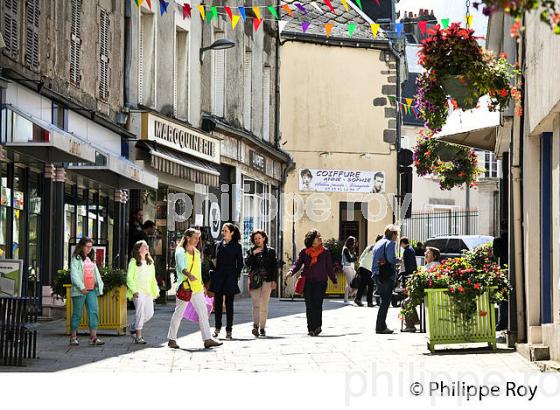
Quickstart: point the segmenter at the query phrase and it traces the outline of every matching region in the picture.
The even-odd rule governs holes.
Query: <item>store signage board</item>
[[[305,192],[331,192],[354,193],[380,193],[385,192],[385,173],[382,171],[341,170],[325,169],[316,169],[304,168],[298,170],[299,184],[299,190]]]
[[[249,151],[250,155],[250,163],[252,167],[253,168],[261,172],[266,172],[266,158],[262,155],[252,150]]]
[[[17,297],[21,296],[23,265],[23,260],[18,259],[14,260],[5,259],[0,261],[0,296],[4,296]]]

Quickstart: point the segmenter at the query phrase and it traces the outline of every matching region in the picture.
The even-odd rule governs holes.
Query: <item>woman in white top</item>
[[[425,253],[424,259],[426,264],[424,268],[427,271],[441,264],[440,259],[441,255],[439,249],[434,247],[427,247]]]
[[[343,271],[345,275],[347,284],[346,284],[344,296],[344,303],[350,305],[349,296],[354,296],[357,290],[358,289],[352,289],[350,285],[352,281],[356,274],[355,265],[357,258],[355,252],[356,238],[349,236],[346,240],[342,252],[342,263]]]
[[[138,344],[146,344],[142,334],[143,325],[152,318],[154,313],[154,301],[159,295],[159,290],[155,274],[155,264],[149,253],[149,246],[145,240],[140,240],[134,244],[132,251],[133,256],[129,263],[127,277],[127,298],[133,301],[135,306],[136,314],[135,322],[131,330],[133,341]]]

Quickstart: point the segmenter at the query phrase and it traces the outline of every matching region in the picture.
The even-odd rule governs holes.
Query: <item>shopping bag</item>
[[[189,302],[184,312],[183,317],[185,319],[193,322],[194,323],[198,323],[199,319],[198,315],[194,307],[191,302]],[[204,298],[205,298],[205,302],[208,313],[209,315],[212,310],[214,301],[214,297],[209,297],[205,295]]]

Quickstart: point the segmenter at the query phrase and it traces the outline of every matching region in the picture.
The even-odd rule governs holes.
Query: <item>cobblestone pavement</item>
[[[427,350],[425,334],[396,333],[392,335],[375,335],[374,327],[377,308],[347,306],[337,299],[326,300],[324,305],[323,334],[316,338],[306,335],[305,306],[302,301],[287,301],[271,300],[266,338],[255,339],[251,334],[251,299],[238,299],[235,306],[236,314],[232,341],[225,341],[223,346],[207,350],[203,349],[198,326],[184,320],[180,329],[178,343],[182,348],[174,351],[166,346],[166,334],[175,302],[165,306],[156,306],[155,317],[145,326],[144,335],[149,344],[143,346],[133,344],[130,337],[101,334],[106,343],[103,347],[91,347],[87,345],[87,336],[81,336],[81,346],[69,347],[63,320],[41,323],[38,345],[38,360],[29,361],[26,368],[0,367],[0,372],[183,372],[225,371],[242,372],[339,372],[356,371],[371,372],[373,366],[377,371],[390,372],[412,370],[436,372],[459,371],[480,374],[491,372],[508,372],[537,373],[538,369],[519,354],[503,345],[494,353],[485,348],[438,351],[433,355]],[[388,323],[394,329],[401,329],[397,308],[390,308]],[[129,324],[133,317],[133,312],[129,311]]]

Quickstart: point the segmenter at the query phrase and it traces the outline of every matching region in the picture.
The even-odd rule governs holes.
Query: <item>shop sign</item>
[[[306,192],[331,192],[354,193],[380,193],[385,192],[385,173],[381,171],[340,170],[326,169],[315,169],[305,168],[299,170],[299,190]]]
[[[220,163],[220,140],[188,128],[182,126],[176,123],[160,118],[148,113],[142,113],[148,116],[147,127],[142,133],[144,139],[152,140],[163,145],[198,158],[202,158],[215,163]]]
[[[10,188],[2,187],[1,188],[1,200],[0,204],[3,206],[11,206],[11,192]]]
[[[79,142],[78,141],[69,139],[69,141],[68,139],[69,145],[68,152],[76,156],[81,157],[82,150],[81,147],[82,144]]]
[[[220,207],[218,202],[212,202],[210,206],[208,217],[208,222],[212,238],[217,239],[219,238],[221,229],[221,216]]]
[[[5,296],[16,297],[21,296],[22,277],[23,269],[23,260],[18,259],[14,260],[5,259],[0,261],[0,296]]]
[[[249,151],[250,157],[250,163],[251,167],[261,172],[266,172],[266,158],[263,156],[252,150]]]
[[[23,210],[24,210],[24,193],[21,191],[14,191],[13,207],[16,209]]]

